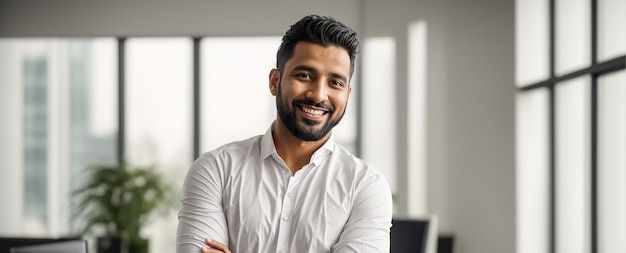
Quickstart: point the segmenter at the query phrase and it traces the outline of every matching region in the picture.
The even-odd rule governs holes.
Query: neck
[[[317,141],[303,141],[295,136],[277,119],[272,128],[272,134],[274,143],[278,154],[283,160],[293,174],[309,163],[313,153],[321,147],[330,137],[330,133],[325,136],[321,139]]]

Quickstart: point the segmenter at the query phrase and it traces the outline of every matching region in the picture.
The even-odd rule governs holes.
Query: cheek
[[[280,100],[280,107],[284,109],[282,110],[292,110],[292,105],[293,97],[291,96],[290,95],[289,91],[283,88],[279,88],[279,91],[276,97],[277,100]]]
[[[306,96],[306,88],[303,87],[305,86],[299,85],[290,85],[292,86],[285,87],[284,86],[282,90],[283,100],[288,101],[289,101],[290,104],[292,100],[297,99],[304,99]]]
[[[334,105],[336,108],[337,109],[344,109],[347,107],[348,99],[349,98],[347,94],[343,93],[336,95],[334,101]]]

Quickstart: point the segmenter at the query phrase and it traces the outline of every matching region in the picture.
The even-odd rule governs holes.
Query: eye
[[[294,76],[299,79],[310,80],[312,79],[312,75],[310,73],[302,72],[298,72],[300,73],[296,73]]]
[[[344,87],[345,86],[343,82],[338,80],[331,80],[330,83],[332,85],[340,87]]]

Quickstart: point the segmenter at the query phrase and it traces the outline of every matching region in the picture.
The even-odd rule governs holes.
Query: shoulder
[[[342,171],[339,173],[344,173],[352,176],[358,184],[362,185],[367,184],[371,184],[377,182],[381,182],[387,185],[387,182],[383,174],[376,168],[372,165],[366,161],[360,158],[355,156],[342,146],[336,143],[335,148],[333,155],[337,164],[337,170]]]
[[[334,177],[338,181],[337,184],[342,186],[350,199],[349,203],[362,212],[382,212],[391,217],[392,209],[392,196],[391,189],[383,173],[366,161],[355,156],[339,145],[336,145],[333,155],[332,168],[329,170],[334,171]],[[369,211],[364,211],[364,209],[369,209]]]
[[[208,168],[212,167],[223,168],[227,167],[235,162],[252,158],[259,157],[261,139],[263,135],[258,135],[247,139],[229,143],[202,154],[198,157],[192,166],[192,168]]]
[[[210,151],[206,152],[201,155],[199,159],[202,158],[215,157],[230,156],[244,154],[252,153],[258,151],[260,146],[262,135],[257,135],[243,140],[231,142],[223,145]]]

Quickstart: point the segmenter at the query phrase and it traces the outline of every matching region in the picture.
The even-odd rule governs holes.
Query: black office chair
[[[437,216],[430,216],[430,217],[418,219],[393,219],[390,235],[390,253],[436,253],[437,247],[438,221]]]
[[[82,239],[81,237],[77,236],[71,237],[52,238],[48,237],[0,237],[0,253],[11,253],[10,249],[14,247],[25,246],[29,246],[33,245],[64,241]]]
[[[47,243],[34,245],[22,246],[11,247],[10,252],[13,253],[88,253],[87,240],[78,239],[74,240],[60,241]]]

